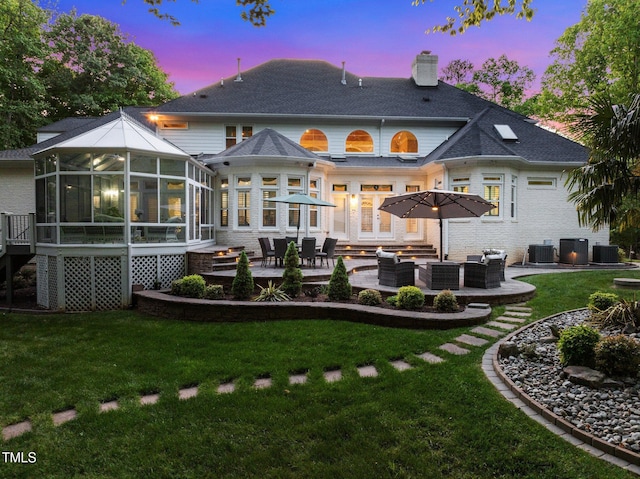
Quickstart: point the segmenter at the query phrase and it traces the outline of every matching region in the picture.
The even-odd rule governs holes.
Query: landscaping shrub
[[[443,290],[435,296],[433,303],[434,308],[439,312],[456,312],[458,309],[458,304],[456,296],[449,290]]]
[[[596,291],[589,296],[588,309],[592,311],[603,311],[614,305],[619,301],[619,297],[614,293],[609,293],[600,291]]]
[[[178,296],[182,296],[182,291],[183,279],[178,279],[173,281],[172,280],[170,292],[173,295]]]
[[[618,262],[622,263],[627,261],[627,258],[625,250],[622,248],[618,248]]]
[[[231,291],[234,298],[240,300],[248,300],[253,293],[254,289],[254,283],[251,271],[250,272],[248,258],[245,252],[241,251],[236,269],[236,275],[233,281]]]
[[[205,289],[205,293],[204,298],[210,300],[218,300],[224,298],[224,290],[222,285],[207,285]]]
[[[382,297],[380,292],[374,289],[366,289],[359,292],[358,297],[358,303],[364,305],[372,306],[376,306],[382,303]]]
[[[262,302],[278,302],[287,301],[291,299],[289,295],[288,295],[282,290],[280,286],[275,285],[271,280],[269,280],[267,286],[263,287],[259,285],[260,291],[259,295],[253,301]]]
[[[601,329],[614,328],[623,328],[630,324],[636,327],[640,326],[640,307],[637,301],[627,301],[623,299],[617,303],[603,311],[596,311],[592,312],[589,322]]]
[[[338,300],[346,300],[350,298],[352,293],[352,287],[349,281],[345,265],[341,256],[339,256],[335,267],[332,273],[329,283],[328,298],[333,301]]]
[[[624,335],[608,336],[599,341],[595,348],[596,369],[610,376],[637,377],[640,364],[640,345],[636,341],[629,337]]]
[[[300,261],[297,249],[297,247],[294,242],[290,242],[285,253],[284,260],[285,269],[282,276],[283,282],[280,288],[291,298],[295,298],[300,294],[302,287],[303,274],[300,268]]]
[[[560,353],[560,359],[563,365],[571,365],[593,367],[595,366],[595,347],[600,339],[600,335],[595,329],[583,324],[564,329],[561,333],[557,346]]]
[[[399,306],[398,305],[398,297],[397,295],[393,295],[386,298],[386,302],[392,306],[395,307]]]
[[[397,305],[402,309],[409,310],[418,309],[423,306],[425,301],[425,297],[421,290],[417,287],[413,286],[404,286],[399,288],[398,293],[398,298]]]
[[[179,280],[173,281],[171,289],[172,294],[175,294],[183,297],[196,298],[203,298],[205,293],[206,284],[204,279],[199,275],[188,275]]]

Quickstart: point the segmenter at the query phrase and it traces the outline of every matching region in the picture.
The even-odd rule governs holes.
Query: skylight
[[[494,127],[504,142],[505,141],[517,141],[518,139],[517,135],[513,131],[509,125],[503,125],[495,124]]]

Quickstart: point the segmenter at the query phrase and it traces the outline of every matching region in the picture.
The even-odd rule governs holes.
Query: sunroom
[[[88,131],[54,143],[34,154],[36,190],[36,257],[38,277],[38,304],[49,309],[73,311],[78,310],[113,309],[125,307],[130,303],[132,285],[139,284],[147,288],[158,286],[167,287],[175,279],[185,274],[186,250],[214,242],[213,213],[213,173],[181,150],[161,138],[122,112],[118,112],[114,119],[105,121]]]

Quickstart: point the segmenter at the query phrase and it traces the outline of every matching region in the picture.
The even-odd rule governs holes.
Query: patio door
[[[390,214],[377,209],[389,195],[383,194],[364,194],[360,195],[359,208],[359,238],[372,240],[393,238],[393,222]]]

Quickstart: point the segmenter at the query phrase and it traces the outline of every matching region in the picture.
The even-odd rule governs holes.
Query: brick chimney
[[[432,55],[430,51],[424,51],[417,55],[412,65],[412,76],[417,86],[438,86],[438,55]]]

